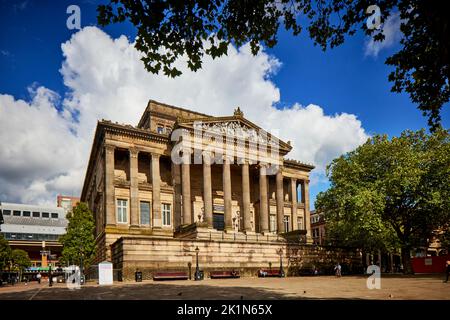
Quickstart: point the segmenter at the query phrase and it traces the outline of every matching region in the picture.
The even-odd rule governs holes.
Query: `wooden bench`
[[[282,274],[281,274],[279,269],[260,269],[258,272],[258,277],[282,277]]]
[[[161,272],[155,272],[153,275],[153,280],[188,280],[189,276],[188,276],[187,272],[172,271],[163,271]]]
[[[229,270],[225,270],[227,271],[211,271],[210,273],[210,277],[211,279],[230,278],[240,278],[240,274],[239,271]]]

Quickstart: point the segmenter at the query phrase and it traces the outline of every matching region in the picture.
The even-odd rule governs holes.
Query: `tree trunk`
[[[403,267],[403,273],[406,274],[414,274],[414,272],[412,266],[411,254],[410,253],[411,248],[409,247],[403,247],[401,248],[401,252]]]

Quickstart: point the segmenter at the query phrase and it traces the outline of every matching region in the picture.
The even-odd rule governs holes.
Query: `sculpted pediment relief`
[[[254,143],[265,144],[269,146],[284,147],[290,150],[291,146],[245,119],[233,119],[210,119],[191,121],[178,124],[185,128],[193,130],[195,134],[205,134],[218,135],[226,137],[231,137]]]

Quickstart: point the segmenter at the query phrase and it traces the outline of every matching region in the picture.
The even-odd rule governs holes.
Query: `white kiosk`
[[[105,261],[98,264],[98,273],[99,285],[112,285],[113,283],[113,265],[111,262]]]

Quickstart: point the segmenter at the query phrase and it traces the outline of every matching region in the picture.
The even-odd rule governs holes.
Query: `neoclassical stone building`
[[[286,236],[298,237],[300,243],[312,243],[309,213],[309,173],[315,167],[285,158],[292,148],[289,142],[285,142],[273,136],[246,119],[238,107],[231,116],[215,117],[150,100],[137,126],[119,124],[103,120],[98,122],[81,197],[95,214],[96,225],[97,261],[110,260],[119,268],[130,271],[137,267],[150,273],[157,269],[174,269],[185,267],[187,262],[192,261],[193,249],[199,246],[201,259],[204,268],[257,268],[269,261],[278,262],[280,249],[286,251]]]

